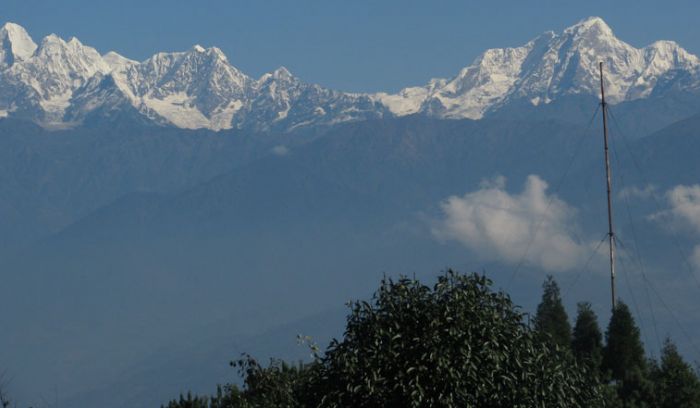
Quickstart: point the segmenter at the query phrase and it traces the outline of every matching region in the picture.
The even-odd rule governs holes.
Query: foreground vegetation
[[[666,340],[660,361],[648,360],[645,356],[638,329],[626,305],[620,301],[612,316],[605,337],[605,343],[595,315],[589,303],[580,303],[573,331],[569,323],[556,282],[551,277],[544,283],[542,300],[532,325],[526,324],[522,313],[505,293],[493,291],[491,280],[479,275],[464,275],[448,270],[431,288],[414,279],[383,280],[371,302],[358,301],[352,304],[343,339],[332,341],[323,354],[314,350],[315,360],[307,364],[293,365],[274,359],[266,367],[248,355],[231,364],[238,368],[244,380],[244,386],[229,385],[218,388],[216,395],[207,397],[187,395],[167,403],[167,408],[300,407],[665,407],[700,407],[700,383],[696,372],[684,361],[671,341]]]
[[[492,281],[483,276],[446,271],[433,286],[426,286],[414,278],[384,279],[370,302],[358,301],[351,304],[343,339],[333,341],[323,353],[312,345],[314,360],[308,363],[292,364],[273,359],[265,366],[249,355],[231,363],[243,377],[243,386],[231,385],[219,386],[213,396],[182,395],[166,404],[166,408],[371,407],[539,407],[700,408],[700,381],[697,373],[682,357],[673,343],[667,338],[658,361],[646,358],[639,331],[627,306],[618,301],[604,336],[589,302],[580,303],[572,330],[556,282],[550,277],[544,282],[542,299],[531,324],[505,293],[492,290]],[[0,383],[0,408],[14,407]]]

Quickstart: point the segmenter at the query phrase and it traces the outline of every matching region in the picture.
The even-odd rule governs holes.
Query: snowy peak
[[[229,64],[226,57],[220,49],[214,47],[206,49],[198,45],[196,45],[186,52],[166,53],[159,53],[140,64],[135,68],[148,87],[153,87],[152,92],[161,89],[167,91],[171,89],[186,89],[210,85],[215,88],[240,91],[251,79]],[[210,89],[215,92],[221,89]]]
[[[227,58],[223,51],[216,47],[205,48],[198,44],[197,44],[192,47],[191,51],[198,54],[203,54],[213,59],[219,60],[224,62],[228,62]]]
[[[656,86],[661,80],[668,88],[667,79],[679,70],[700,78],[700,61],[675,43],[667,41],[660,41],[642,49],[638,49],[618,39],[611,28],[600,17],[589,17],[566,29],[560,34],[548,32],[520,47],[488,50],[451,79],[445,80],[441,86],[435,86],[435,80],[425,87],[407,88],[395,95],[378,94],[377,99],[384,103],[395,116],[420,112],[443,118],[464,118],[479,119],[513,101],[524,100],[534,105],[550,102],[568,95],[597,95],[599,91],[598,64],[603,61],[608,84],[607,97],[612,104],[647,97],[656,91]]]
[[[691,69],[699,65],[699,59],[682,48],[676,43],[672,41],[657,41],[645,48],[645,59],[648,63],[650,68],[658,73],[676,68]]]
[[[112,72],[123,72],[130,67],[138,64],[138,62],[127,58],[113,51],[111,51],[106,54],[102,56],[103,61],[107,64]]]
[[[613,32],[609,25],[600,17],[593,16],[582,20],[570,27],[564,30],[564,35],[570,35],[576,37],[591,38],[595,39],[604,38],[614,38]]]
[[[301,81],[291,73],[287,68],[283,67],[279,67],[279,68],[269,73],[264,74],[256,81],[256,85],[258,88],[262,88],[272,83],[279,84],[285,84],[292,85]]]
[[[75,37],[66,42],[55,34],[45,37],[37,47],[23,28],[14,24],[6,24],[1,32],[5,45],[11,44],[11,47],[3,47],[5,66],[0,68],[0,111],[13,112],[20,116],[28,117],[39,123],[48,127],[64,126],[63,117],[74,93],[96,75],[107,73],[110,69],[95,49],[84,45]],[[11,61],[8,57],[7,49],[12,51]]]
[[[521,46],[486,50],[452,78],[431,80],[427,85],[406,88],[394,94],[381,93],[371,94],[346,93],[303,82],[283,66],[254,80],[236,68],[219,48],[196,45],[183,52],[158,53],[140,63],[113,52],[102,55],[76,38],[66,41],[55,35],[46,36],[38,46],[21,26],[9,22],[0,28],[0,117],[13,116],[26,118],[48,127],[77,125],[90,118],[121,115],[124,111],[161,125],[185,128],[277,130],[286,131],[308,126],[327,125],[386,116],[400,116],[418,113],[440,118],[483,118],[510,105],[543,105],[574,95],[597,96],[599,91],[598,63],[603,62],[606,76],[608,101],[616,103],[679,91],[700,90],[700,60],[672,41],[658,41],[644,48],[636,48],[615,37],[612,29],[600,17],[589,17],[558,33],[546,32]]]
[[[556,88],[550,88],[541,96],[553,99],[560,95],[581,93],[598,95],[598,63],[603,62],[607,80],[609,98],[612,103],[617,103],[647,97],[653,92],[659,78],[674,70],[694,70],[698,65],[698,60],[673,42],[657,42],[642,49],[638,49],[616,38],[610,28],[599,18],[589,18],[566,30],[561,37],[553,42],[550,52],[566,56],[558,62],[558,69],[562,74],[553,78]],[[564,72],[574,73],[567,76]]]
[[[423,109],[429,114],[449,118],[479,118],[483,116],[486,108],[500,101],[516,82],[523,63],[531,48],[527,46],[518,48],[493,49],[485,52],[470,66],[461,70],[459,74],[439,89],[434,91],[430,102],[423,105]]]
[[[272,72],[272,76],[274,79],[281,80],[289,80],[295,77],[291,74],[291,73],[286,67],[282,66]]]
[[[76,37],[66,41],[54,34],[43,39],[40,45],[18,47],[7,59],[10,63],[0,67],[0,117],[11,115],[30,119],[46,127],[72,126],[93,118],[116,116],[127,110],[127,116],[135,114],[162,125],[193,129],[204,128],[216,130],[234,128],[287,130],[324,123],[329,124],[380,116],[386,108],[363,95],[345,94],[302,82],[283,67],[263,76],[258,80],[252,79],[230,64],[227,57],[219,48],[196,45],[183,52],[158,53],[142,62],[133,61],[112,51],[102,56],[94,49],[84,45]],[[29,38],[21,27],[8,24],[3,32],[4,38]]]
[[[228,63],[227,58],[221,50],[215,47],[207,48],[196,45],[186,52],[168,53],[159,53],[139,64],[135,64],[125,69],[123,75],[117,75],[117,82],[125,85],[134,106],[156,121],[185,128],[209,128],[217,130],[231,128],[232,115],[243,106],[243,100],[249,95],[253,80]]]
[[[13,23],[6,23],[0,30],[0,67],[13,65],[14,61],[22,61],[31,57],[37,49],[37,45],[23,27]]]
[[[97,74],[109,73],[110,68],[95,49],[84,45],[74,37],[67,42],[53,34],[44,38],[32,57],[21,63],[13,65],[10,69],[10,74],[20,82],[24,83],[38,94],[40,104],[47,115],[46,121],[51,122],[59,121],[69,104],[74,91],[86,84],[88,80]]]
[[[597,94],[598,86],[598,63],[604,62],[608,79],[610,83],[609,98],[612,104],[626,100],[626,94],[644,62],[640,51],[616,38],[610,28],[602,19],[595,17],[584,20],[573,26],[568,28],[560,35],[553,35],[550,40],[539,49],[533,49],[535,58],[530,58],[532,64],[525,67],[513,89],[509,91],[509,98],[527,98],[536,103],[547,103],[562,96],[577,94]]]
[[[85,80],[99,72],[102,73],[108,72],[110,68],[94,48],[83,45],[77,38],[73,37],[67,42],[53,33],[43,39],[34,56],[30,59],[26,61],[27,64],[52,76],[52,79],[58,79],[57,77],[69,79],[74,79],[78,77]]]

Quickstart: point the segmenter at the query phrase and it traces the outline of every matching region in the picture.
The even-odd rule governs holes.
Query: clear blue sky
[[[673,39],[695,54],[700,54],[700,2],[696,0],[588,0],[584,1],[554,0],[487,0],[477,1],[439,0],[423,1],[401,0],[37,0],[0,0],[0,22],[13,21],[28,29],[36,41],[52,32],[66,38],[73,36],[103,52],[114,50],[133,59],[143,60],[155,52],[187,49],[195,43],[222,48],[233,64],[248,74],[256,77],[283,64],[304,80],[347,91],[396,90],[405,86],[422,84],[432,77],[450,77],[487,48],[521,45],[538,34],[551,29],[558,31],[590,15],[602,16],[619,37],[637,47],[659,39]]]

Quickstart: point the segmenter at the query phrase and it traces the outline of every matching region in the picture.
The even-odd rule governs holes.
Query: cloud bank
[[[576,221],[576,209],[555,196],[547,195],[548,184],[537,175],[529,175],[520,194],[511,194],[506,191],[504,178],[500,177],[488,182],[484,182],[477,191],[468,193],[461,197],[453,196],[441,203],[442,218],[433,225],[433,234],[440,239],[458,241],[478,255],[483,260],[504,262],[514,264],[519,262],[527,251],[526,262],[550,271],[559,271],[570,270],[585,263],[586,255],[590,253],[590,245],[580,243],[575,237]]]
[[[695,185],[689,186],[679,185],[666,192],[665,196],[669,206],[668,210],[662,211],[649,216],[653,220],[663,222],[669,227],[678,230],[689,232],[700,236],[700,185]],[[694,249],[690,261],[694,264],[696,268],[700,268],[700,243]]]
[[[668,201],[671,207],[670,214],[674,220],[690,227],[696,232],[700,234],[700,185],[687,186],[679,185],[668,191],[666,195]]]

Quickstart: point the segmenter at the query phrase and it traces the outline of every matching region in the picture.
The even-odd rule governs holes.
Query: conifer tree
[[[628,306],[619,300],[613,312],[606,333],[606,344],[603,350],[603,371],[607,373],[608,377],[613,380],[612,387],[616,390],[620,406],[632,408],[650,408],[654,407],[652,402],[654,398],[653,387],[649,374],[649,370],[640,336],[640,330],[636,325]]]
[[[558,285],[550,274],[543,284],[543,291],[541,303],[538,306],[535,318],[535,330],[539,333],[548,335],[554,343],[567,350],[571,345],[571,327],[569,323],[567,314],[563,305]]]
[[[591,304],[587,302],[582,302],[578,304],[577,317],[573,331],[572,348],[573,353],[578,361],[587,364],[594,370],[599,371],[602,360],[602,335],[595,312],[591,309]]]
[[[653,402],[654,398],[653,387],[653,383],[650,378],[646,363],[644,367],[635,366],[628,370],[625,375],[625,379],[617,383],[616,387],[619,399],[625,408],[656,408]]]
[[[654,367],[652,376],[655,387],[655,405],[659,408],[672,408],[679,407],[696,408],[700,407],[700,381],[690,365],[685,362],[674,344],[670,339],[666,339],[662,352],[660,364]]]
[[[612,379],[619,381],[625,380],[626,374],[632,373],[636,369],[646,369],[644,350],[640,337],[640,331],[633,318],[627,305],[619,300],[613,312],[606,333],[606,343],[603,355],[603,368],[609,372]]]

